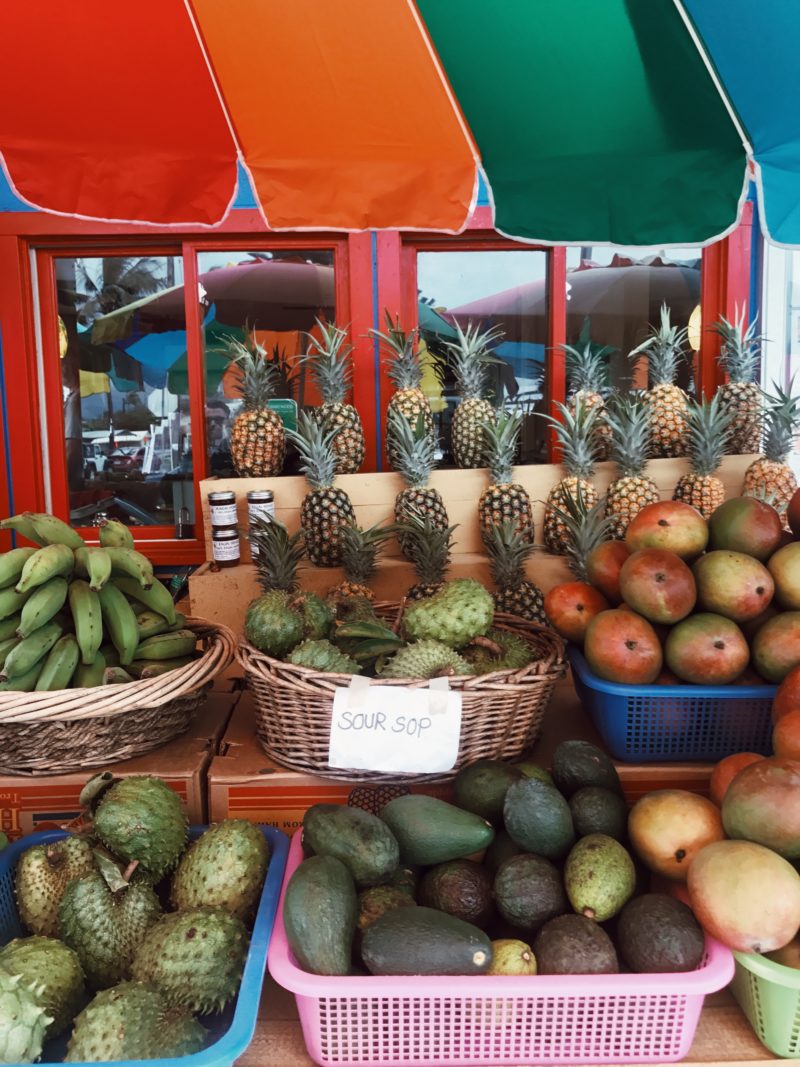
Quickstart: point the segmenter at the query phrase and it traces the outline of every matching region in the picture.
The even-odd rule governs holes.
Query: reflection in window
[[[314,331],[315,319],[335,320],[335,296],[333,251],[294,250],[253,252],[229,251],[198,253],[198,268],[202,311],[206,383],[206,425],[209,475],[222,477],[235,475],[229,447],[232,423],[242,408],[241,375],[236,364],[231,362],[228,346],[231,339],[250,347],[258,344],[279,369],[273,406],[289,427],[294,425],[297,408],[320,403],[304,367],[298,365],[297,356],[308,348],[304,333]]]
[[[437,419],[445,463],[452,462],[449,446],[450,419],[458,399],[445,359],[447,342],[455,339],[454,323],[479,325],[483,330],[496,326],[503,334],[491,350],[502,362],[491,367],[491,399],[496,406],[523,412],[520,461],[527,463],[545,460],[547,435],[541,420],[532,418],[534,411],[543,409],[544,379],[548,323],[547,254],[541,251],[472,251],[418,252],[417,259],[418,309],[421,346],[429,362],[423,385]]]
[[[57,258],[56,263],[60,351],[70,515],[74,524],[91,525],[104,515],[135,525],[175,525],[183,509],[183,520],[192,521],[194,506],[182,274],[181,257],[158,256]]]

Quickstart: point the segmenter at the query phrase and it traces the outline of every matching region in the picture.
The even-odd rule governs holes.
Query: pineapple
[[[374,594],[367,583],[373,578],[377,568],[377,556],[387,541],[394,533],[392,528],[377,524],[365,529],[355,526],[342,526],[340,530],[341,558],[345,576],[345,580],[329,592],[328,597],[334,601],[349,600],[353,598],[362,598],[370,601],[374,600]]]
[[[606,515],[612,520],[611,536],[617,539],[623,539],[630,522],[645,506],[660,500],[658,488],[652,480],[644,475],[649,453],[650,433],[650,415],[642,401],[622,397],[607,415],[607,421],[612,433],[611,456],[619,469],[620,475],[608,488],[606,500]]]
[[[688,409],[688,429],[687,448],[693,473],[682,476],[675,487],[673,499],[682,501],[697,509],[707,521],[715,509],[725,501],[724,484],[714,475],[721,463],[729,442],[734,411],[725,405],[719,390],[710,402],[692,402]]]
[[[345,401],[351,389],[352,367],[351,355],[352,346],[345,343],[347,331],[333,323],[327,324],[317,319],[316,324],[321,336],[321,341],[308,334],[310,344],[308,352],[301,358],[301,362],[309,365],[313,379],[322,397],[320,415],[328,427],[336,427],[339,431],[334,442],[334,449],[338,462],[337,473],[356,473],[359,469],[365,456],[365,439],[360,417],[355,407]]]
[[[265,591],[278,590],[293,592],[297,590],[299,585],[297,574],[304,552],[304,536],[301,530],[291,535],[282,523],[274,519],[266,519],[258,515],[252,520],[248,536],[250,541],[258,551],[254,558],[259,583]]]
[[[525,577],[525,563],[534,549],[532,541],[514,520],[505,520],[492,526],[489,540],[486,545],[489,556],[492,578],[496,588],[494,595],[495,608],[499,611],[506,612],[542,625],[547,625],[544,609],[544,599],[541,590]]]
[[[688,330],[670,324],[670,309],[663,303],[659,328],[651,327],[651,335],[638,351],[647,351],[649,386],[645,399],[649,411],[651,431],[651,454],[656,457],[678,457],[686,454],[688,400],[686,394],[674,383],[681,363],[687,359],[685,346]]]
[[[741,314],[733,323],[723,317],[711,327],[721,338],[719,364],[730,380],[718,389],[722,402],[732,413],[731,429],[727,447],[728,454],[744,454],[757,452],[761,444],[763,416],[760,389],[755,380],[760,364],[761,336],[756,333],[756,322],[750,323],[745,330],[745,314],[743,310]]]
[[[230,341],[228,348],[233,362],[237,363],[243,373],[237,388],[243,400],[243,409],[234,419],[231,430],[231,454],[236,473],[242,477],[270,477],[281,473],[285,456],[286,438],[283,423],[279,415],[268,406],[268,402],[275,394],[281,375],[278,365],[267,357],[266,350],[253,341],[251,348],[238,341]]]
[[[597,348],[588,341],[582,349],[565,344],[561,346],[565,354],[565,366],[569,393],[568,408],[574,413],[576,403],[582,401],[587,408],[598,408],[598,418],[596,426],[597,450],[597,460],[606,460],[610,452],[611,431],[606,420],[606,406],[602,391],[608,389],[608,358],[613,349],[607,346]]]
[[[449,564],[453,541],[453,536],[456,526],[438,527],[430,515],[412,511],[404,522],[398,524],[397,528],[398,538],[404,546],[404,552],[413,565],[419,581],[406,592],[405,600],[413,600],[422,599],[433,595],[441,588]]]
[[[484,397],[487,385],[486,365],[494,360],[489,351],[490,344],[502,335],[496,328],[481,332],[478,326],[468,325],[465,332],[456,322],[457,342],[447,342],[451,364],[456,380],[456,386],[460,401],[453,415],[451,425],[451,443],[455,465],[460,468],[473,468],[481,466],[484,460],[483,424],[494,417],[492,405]]]
[[[578,581],[588,582],[587,561],[593,550],[610,539],[612,520],[605,512],[606,502],[604,498],[587,499],[580,484],[573,495],[567,495],[562,506],[555,508],[566,530],[565,554],[569,569]]]
[[[394,465],[408,485],[395,498],[394,513],[396,523],[404,523],[414,514],[428,516],[436,529],[448,528],[448,516],[444,502],[439,492],[427,484],[435,462],[436,436],[434,430],[426,431],[423,414],[419,415],[414,426],[396,410],[390,409],[387,416],[387,436],[388,450],[394,457]],[[400,545],[405,554],[404,540],[401,536]]]
[[[422,416],[425,434],[433,434],[433,417],[429,400],[420,387],[423,373],[419,352],[415,350],[416,333],[403,331],[400,326],[399,315],[396,322],[386,310],[387,333],[370,329],[369,333],[388,349],[388,374],[397,389],[388,404],[387,419],[396,413],[404,418],[412,425],[416,426],[418,418]],[[397,470],[397,458],[387,437],[387,457],[392,468]]]
[[[576,397],[573,411],[564,405],[556,404],[563,421],[545,415],[553,425],[562,453],[562,459],[567,475],[550,490],[545,507],[544,524],[544,542],[548,550],[556,554],[563,555],[567,553],[570,540],[569,530],[563,517],[568,501],[579,493],[585,504],[590,507],[597,503],[598,495],[591,481],[597,457],[596,428],[600,410],[597,405],[590,406],[580,397]]]
[[[529,542],[533,543],[534,532],[531,501],[527,492],[520,484],[513,482],[513,464],[522,418],[520,414],[499,413],[497,420],[491,419],[482,423],[485,461],[490,469],[491,483],[482,493],[478,503],[479,522],[482,541],[488,549],[493,540],[493,529],[506,520],[513,520],[513,525]]]
[[[339,566],[341,562],[340,528],[355,524],[355,515],[351,501],[344,491],[333,486],[338,458],[333,448],[338,429],[322,425],[305,411],[298,415],[298,430],[285,432],[300,454],[301,468],[312,488],[302,501],[300,521],[305,537],[307,555],[315,565],[325,567]]]
[[[781,516],[785,517],[787,507],[797,487],[797,479],[792,469],[785,461],[792,450],[800,416],[800,398],[791,396],[791,390],[787,393],[774,383],[775,394],[767,399],[766,426],[763,445],[763,458],[757,460],[748,467],[744,476],[743,495],[767,497]]]

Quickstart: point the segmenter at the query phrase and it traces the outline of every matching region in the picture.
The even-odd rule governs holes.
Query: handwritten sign
[[[392,773],[436,773],[452,769],[457,759],[461,727],[461,695],[450,690],[445,679],[433,679],[428,688],[370,685],[367,680],[356,676],[349,688],[337,689],[334,699],[330,738],[329,763],[331,767]]]

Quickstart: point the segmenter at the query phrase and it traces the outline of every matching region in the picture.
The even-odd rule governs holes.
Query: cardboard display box
[[[135,759],[109,765],[109,769],[117,776],[152,775],[162,778],[180,796],[191,824],[204,824],[207,820],[206,789],[206,770],[217,749],[239,697],[239,692],[225,693],[212,691],[188,731],[162,747]],[[81,814],[78,800],[81,789],[89,777],[103,768],[93,768],[85,772],[62,775],[43,775],[34,777],[0,776],[0,828],[12,840],[35,831],[58,828]]]

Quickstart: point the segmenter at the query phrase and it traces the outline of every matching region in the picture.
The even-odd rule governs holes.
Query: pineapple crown
[[[565,547],[568,567],[578,581],[588,582],[587,560],[592,551],[600,544],[611,539],[612,517],[605,515],[605,506],[606,502],[604,496],[591,506],[587,505],[579,483],[574,494],[566,492],[563,497],[564,507],[550,505],[565,525],[567,532]]]
[[[598,453],[597,429],[600,412],[598,405],[590,406],[582,396],[578,395],[574,398],[572,410],[560,403],[554,404],[560,414],[560,419],[546,414],[542,416],[553,426],[562,454],[562,462],[570,476],[588,479],[593,475]]]
[[[606,420],[611,432],[611,458],[618,465],[621,477],[636,477],[641,476],[646,466],[650,451],[650,439],[651,435],[649,410],[642,400],[628,396],[617,398],[606,414]]]
[[[709,327],[721,337],[721,348],[718,362],[733,384],[748,384],[754,382],[759,364],[763,337],[756,332],[757,323],[755,319],[745,327],[746,311],[742,309],[741,314],[737,312],[733,322],[728,321],[725,317],[721,316],[719,321]]]
[[[505,589],[517,587],[526,579],[524,569],[527,560],[534,550],[533,542],[519,529],[515,520],[507,520],[491,528],[491,536],[487,548],[493,582],[498,589]]]
[[[764,457],[769,460],[782,463],[793,449],[794,441],[800,419],[800,397],[792,396],[794,379],[789,384],[788,392],[784,390],[773,381],[773,394],[765,394],[767,408],[763,446]]]
[[[671,324],[670,310],[666,303],[662,303],[660,311],[660,322],[658,326],[650,326],[650,336],[631,353],[631,357],[639,358],[646,353],[648,358],[648,373],[650,388],[663,384],[674,385],[681,364],[687,360],[688,354],[685,348],[688,336],[687,328]]]
[[[437,527],[431,517],[413,509],[409,515],[407,521],[397,524],[394,528],[406,554],[410,559],[421,583],[425,585],[437,585],[443,581],[445,573],[449,565],[457,524],[443,528]]]
[[[326,489],[333,485],[338,462],[338,458],[332,445],[339,431],[339,427],[331,427],[325,421],[317,419],[307,411],[301,411],[298,416],[297,430],[286,429],[286,436],[294,445],[300,455],[301,469],[313,490]]]
[[[437,441],[435,432],[426,433],[424,418],[420,412],[413,428],[408,420],[398,410],[389,408],[387,420],[387,450],[393,458],[393,464],[408,485],[414,488],[422,488],[426,486],[435,464],[435,456]]]
[[[231,338],[227,345],[227,351],[231,358],[241,369],[241,379],[235,386],[236,390],[242,398],[244,409],[249,411],[265,408],[274,395],[282,376],[280,366],[277,362],[269,358],[265,349],[253,339],[249,346]]]
[[[259,553],[254,558],[260,584],[265,591],[278,590],[295,591],[298,587],[297,573],[304,551],[304,538],[301,530],[290,536],[286,527],[278,520],[268,520],[256,515],[250,526],[249,540]]]
[[[503,331],[496,326],[483,331],[479,327],[469,323],[464,331],[457,321],[455,327],[457,335],[457,342],[446,342],[451,367],[455,376],[457,392],[462,400],[475,399],[482,399],[487,388],[487,364],[501,362],[490,353],[490,346],[504,336]]]
[[[316,324],[321,336],[319,340],[311,334],[306,334],[309,344],[307,352],[300,357],[300,362],[309,365],[314,382],[326,404],[339,404],[344,402],[351,388],[352,362],[350,358],[353,346],[346,343],[347,329],[316,319]]]
[[[687,452],[694,472],[702,476],[710,476],[719,468],[730,441],[734,412],[723,404],[723,394],[717,392],[710,401],[689,401],[687,412],[688,429]]]
[[[515,412],[509,413],[500,411],[496,419],[486,419],[481,422],[481,429],[483,436],[485,464],[489,467],[492,484],[509,484],[513,477],[513,467],[522,420],[522,413]]]
[[[386,332],[370,329],[369,334],[383,344],[388,351],[387,361],[389,377],[398,390],[419,389],[422,378],[422,369],[419,354],[415,349],[417,330],[405,331],[401,328],[399,316],[394,321],[388,310],[385,310]]]
[[[609,355],[616,350],[609,346],[596,347],[589,341],[581,348],[565,344],[560,346],[565,354],[565,366],[570,393],[581,391],[601,393],[608,389],[609,381]]]
[[[387,541],[395,532],[393,526],[386,526],[379,523],[365,529],[349,524],[341,525],[339,534],[342,564],[346,579],[354,583],[365,584],[374,576],[377,568],[377,556]]]

